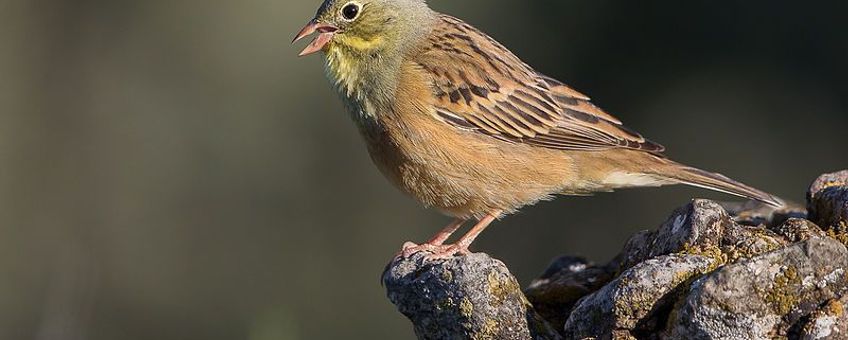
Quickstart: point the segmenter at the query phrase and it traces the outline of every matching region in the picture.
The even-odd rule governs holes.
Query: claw
[[[408,258],[419,252],[425,252],[430,253],[424,256],[425,263],[426,262],[437,260],[448,259],[457,255],[465,255],[470,254],[470,251],[466,248],[451,244],[452,245],[437,245],[426,243],[420,245],[410,242],[406,242],[403,246],[402,251],[398,253],[398,257]]]
[[[424,260],[426,262],[438,260],[442,260],[449,259],[455,256],[460,255],[467,255],[471,252],[466,248],[464,249],[458,246],[454,245],[448,245],[440,249],[427,255],[425,255]]]

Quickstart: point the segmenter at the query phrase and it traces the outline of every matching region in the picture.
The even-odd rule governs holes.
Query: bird
[[[780,198],[721,175],[678,163],[663,155],[665,148],[623,125],[622,121],[593,104],[590,98],[558,80],[537,71],[489,35],[458,18],[435,11],[423,0],[324,0],[316,14],[295,37],[292,43],[313,35],[317,35],[298,56],[322,53],[327,78],[340,96],[364,140],[373,163],[391,183],[426,206],[453,217],[453,221],[421,245],[407,241],[398,255],[408,257],[417,252],[428,252],[427,259],[441,259],[468,254],[472,242],[490,224],[525,207],[558,196],[588,195],[620,189],[684,184],[748,198],[776,207],[785,205]],[[453,244],[446,241],[470,219],[477,222]]]

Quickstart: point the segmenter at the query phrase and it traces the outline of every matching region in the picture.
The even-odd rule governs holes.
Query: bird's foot
[[[397,255],[405,258],[409,258],[414,254],[420,252],[425,252],[430,253],[424,256],[424,261],[428,261],[451,258],[456,255],[466,255],[471,252],[467,249],[454,244],[450,244],[446,245],[442,244],[435,244],[425,243],[420,245],[410,242],[406,242],[403,246],[402,251]]]
[[[448,259],[458,255],[467,255],[472,253],[467,249],[469,248],[464,248],[457,245],[445,245],[436,251],[429,254],[424,257],[424,261],[432,261],[437,260]]]

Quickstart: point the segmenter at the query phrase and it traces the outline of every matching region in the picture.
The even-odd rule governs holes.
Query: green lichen
[[[638,319],[642,311],[648,310],[652,306],[646,305],[652,301],[647,301],[643,296],[635,296],[633,297],[627,297],[620,299],[616,299],[614,303],[614,314],[630,319]]]
[[[508,278],[502,278],[495,272],[490,272],[487,277],[487,286],[490,294],[493,298],[492,305],[496,307],[504,303],[513,292],[519,292],[520,290],[516,282],[507,277]]]
[[[499,325],[497,321],[490,319],[486,319],[483,323],[481,327],[480,332],[471,337],[475,340],[492,340],[496,339],[499,332]]]
[[[789,266],[785,269],[776,275],[771,288],[760,292],[763,298],[772,308],[779,315],[786,315],[794,308],[795,308],[801,299],[797,290],[801,283],[801,279],[797,272],[797,268]]]
[[[744,232],[749,233],[742,243],[730,246],[725,251],[728,259],[728,263],[734,263],[740,260],[749,258],[776,250],[784,246],[784,243],[779,240],[775,234],[764,228],[746,228]]]
[[[704,272],[710,272],[724,265],[734,263],[740,260],[749,258],[779,249],[785,245],[772,233],[764,228],[748,228],[743,231],[745,234],[744,241],[738,244],[726,245],[716,245],[712,244],[700,245],[693,245],[689,243],[685,243],[682,250],[678,253],[686,254],[704,256],[715,260],[710,268]]]
[[[672,279],[671,284],[675,286],[679,286],[688,287],[698,278],[704,275],[713,271],[723,264],[722,260],[716,257],[710,257],[709,259],[711,260],[708,266],[704,268],[696,268],[690,271],[682,271],[675,273]],[[724,259],[724,254],[722,254],[721,258]]]
[[[637,340],[637,338],[633,336],[630,332],[631,331],[623,330],[616,330],[612,332],[612,340]]]
[[[463,297],[459,305],[460,314],[465,318],[469,319],[472,317],[473,311],[473,304],[467,297]]]
[[[764,252],[769,252],[778,249],[784,245],[777,237],[777,235],[767,229],[763,228],[754,228],[750,230],[758,237],[753,240],[760,240],[766,242],[766,248]]]
[[[693,246],[688,243],[684,243],[683,250],[679,253],[684,254],[703,256],[712,259],[713,259],[711,266],[704,271],[704,273],[710,272],[723,265],[728,263],[728,255],[723,252],[717,245]]]
[[[683,270],[674,272],[671,280],[663,285],[671,289],[665,296],[671,298],[675,301],[683,297],[693,282],[702,275],[713,270],[719,261],[714,258],[709,258],[712,260],[707,268],[694,268],[690,270]],[[656,307],[656,296],[635,293],[622,299],[617,299],[614,306],[615,310],[620,314],[633,319],[641,319],[644,315],[652,310]],[[626,277],[619,277],[619,283],[623,285],[627,285]]]
[[[437,301],[436,306],[437,311],[449,310],[451,309],[456,305],[451,297],[447,297],[447,298]]]
[[[453,280],[453,273],[449,270],[443,270],[441,274],[441,278],[444,282],[449,283],[451,283]]]

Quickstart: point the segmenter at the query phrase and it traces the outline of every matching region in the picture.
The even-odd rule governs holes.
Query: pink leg
[[[426,257],[428,260],[449,258],[457,254],[468,254],[471,252],[467,249],[479,235],[484,230],[501,214],[501,211],[497,211],[487,215],[482,219],[455,243],[451,245],[440,247],[431,254]]]
[[[429,251],[433,252],[438,251],[438,248],[443,247],[444,242],[465,223],[468,219],[455,219],[432,238],[425,243],[420,245],[410,242],[406,242],[403,246],[402,254],[404,257],[408,257],[417,252],[422,251]]]
[[[456,219],[449,224],[449,225],[444,228],[431,239],[426,243],[434,245],[441,245],[455,232],[468,220],[466,219]]]

